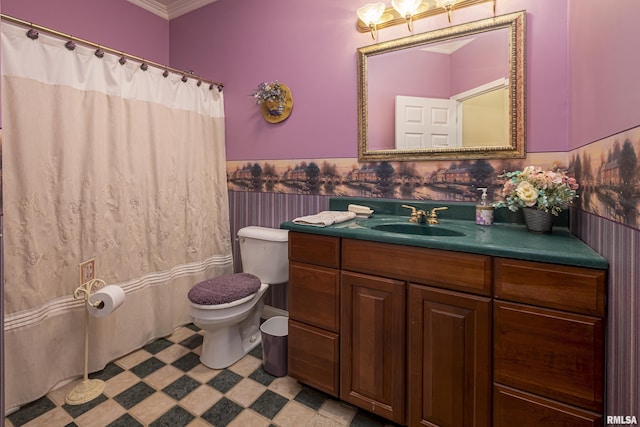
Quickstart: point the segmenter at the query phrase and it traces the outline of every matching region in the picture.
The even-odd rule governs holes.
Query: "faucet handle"
[[[412,211],[412,214],[416,213],[417,210],[418,209],[412,206],[403,204],[402,207],[409,209],[413,210]]]
[[[402,205],[402,207],[409,209],[411,209],[410,219],[408,220],[411,222],[418,222],[419,220],[419,213],[417,209],[417,208],[414,207],[409,205]]]
[[[437,208],[432,208],[431,213],[435,215],[435,211],[436,212],[440,210],[446,210],[449,208],[447,207],[435,207]]]
[[[442,210],[446,210],[449,208],[447,207],[438,207],[436,208],[432,208],[431,211],[428,221],[429,224],[439,224],[439,222],[437,216],[437,211]]]

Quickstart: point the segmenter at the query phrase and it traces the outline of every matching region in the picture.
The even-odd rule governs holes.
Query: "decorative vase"
[[[533,208],[522,208],[524,216],[525,223],[528,231],[536,233],[551,233],[553,225],[554,217],[552,213],[540,210]]]

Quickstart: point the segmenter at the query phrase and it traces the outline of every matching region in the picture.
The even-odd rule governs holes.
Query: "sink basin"
[[[381,224],[371,227],[373,230],[396,233],[429,236],[464,236],[464,233],[454,230],[437,226],[438,225],[433,226],[416,224],[407,223]]]

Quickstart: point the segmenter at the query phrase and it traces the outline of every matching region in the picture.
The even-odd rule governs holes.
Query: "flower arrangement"
[[[264,82],[260,83],[257,90],[252,95],[256,100],[256,104],[264,104],[270,101],[277,104],[277,108],[274,109],[267,105],[267,108],[270,115],[280,115],[283,113],[285,106],[285,90],[277,80],[273,82]]]
[[[494,207],[507,207],[514,212],[521,208],[528,207],[551,213],[556,216],[564,209],[571,205],[574,199],[578,197],[576,190],[580,187],[574,178],[567,176],[566,171],[543,171],[540,167],[528,166],[521,171],[506,172],[498,177],[507,178],[502,190],[503,201],[495,202]]]

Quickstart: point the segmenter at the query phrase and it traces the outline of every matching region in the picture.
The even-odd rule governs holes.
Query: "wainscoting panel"
[[[329,196],[281,193],[255,192],[229,191],[230,218],[231,236],[236,236],[240,228],[251,225],[278,228],[282,222],[288,221],[300,216],[309,215],[328,209]],[[288,310],[287,295],[287,290],[286,286],[271,286],[265,300],[266,305],[283,310]],[[238,240],[234,241],[234,268],[236,272],[242,271]]]
[[[607,415],[640,416],[640,233],[637,229],[582,211],[574,209],[572,213],[572,232],[609,261],[608,290],[607,351],[606,358],[607,367],[606,378],[606,407]]]

